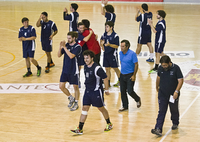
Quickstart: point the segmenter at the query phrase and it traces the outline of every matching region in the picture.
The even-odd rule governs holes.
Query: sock
[[[78,100],[75,100],[75,103],[78,103]]]
[[[38,70],[42,68],[38,65],[36,66]]]
[[[107,119],[106,120],[107,124],[111,123],[109,118]]]
[[[155,64],[155,69],[157,70],[159,65],[160,64]]]
[[[50,63],[47,63],[47,67],[50,67]]]
[[[79,129],[82,130],[83,128],[84,122],[79,122]]]
[[[52,58],[50,63],[53,63]]]
[[[150,59],[153,59],[154,53],[150,53]]]
[[[28,72],[31,72],[31,69],[29,68],[27,68]]]

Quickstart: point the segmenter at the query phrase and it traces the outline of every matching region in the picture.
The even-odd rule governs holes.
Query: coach
[[[171,119],[173,124],[172,126],[172,130],[174,130],[178,128],[179,122],[179,112],[178,105],[180,93],[180,90],[182,86],[183,82],[183,76],[181,71],[178,65],[172,63],[170,57],[166,55],[163,55],[160,60],[161,66],[159,66],[157,75],[156,86],[158,93],[159,110],[157,118],[157,122],[154,129],[151,130],[152,133],[158,135],[158,136],[162,136],[162,130],[166,113],[167,111],[168,105],[169,103],[169,106],[171,114]]]
[[[137,102],[137,105],[138,109],[141,105],[141,100],[139,96],[137,95],[133,89],[136,77],[136,75],[138,68],[138,61],[137,56],[135,52],[129,49],[130,47],[130,42],[127,40],[122,40],[121,43],[121,50],[119,54],[120,56],[121,66],[120,83],[120,87],[121,95],[122,105],[123,107],[119,109],[119,113],[120,112],[128,110],[128,99],[126,91],[127,92],[128,90],[128,94]]]

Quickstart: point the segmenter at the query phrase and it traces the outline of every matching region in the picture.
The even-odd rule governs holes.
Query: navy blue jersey
[[[115,25],[116,14],[114,13],[110,13],[106,12],[105,14],[106,22],[108,21],[112,21]]]
[[[68,55],[66,53],[64,49],[61,50],[61,53],[64,54],[63,65],[63,72],[67,74],[78,74],[79,72],[77,58],[78,56],[81,52],[81,47],[80,45],[76,43],[72,46],[69,45],[69,43],[67,43],[66,46],[69,51],[73,54],[76,55],[74,58],[70,59]]]
[[[79,42],[83,41],[84,37],[85,38],[82,34],[78,32],[78,34],[77,43],[81,43]],[[86,43],[84,43],[84,45],[82,47],[82,52],[83,52],[88,49]]]
[[[157,22],[155,30],[157,31],[156,34],[155,42],[157,43],[161,43],[166,42],[166,24],[164,18],[162,21],[158,21],[158,24]]]
[[[119,36],[113,31],[111,35],[107,35],[107,32],[106,32],[102,35],[101,40],[105,40],[105,44],[109,42],[110,44],[114,44],[119,46]],[[111,46],[105,46],[104,44],[104,50],[105,48],[104,53],[112,53],[112,54],[118,50],[115,48],[109,47]]]
[[[57,29],[56,25],[53,21],[49,20],[48,22],[43,22],[45,21],[41,20],[41,42],[45,41],[49,41],[49,38],[54,30],[54,32],[57,31]]]
[[[94,64],[90,67],[89,67],[86,65],[84,65],[85,81],[86,90],[91,90],[96,91],[100,89],[103,89],[102,83],[104,82],[101,80],[107,78],[107,76],[105,72],[97,63],[92,63]]]
[[[79,13],[77,12],[73,12],[70,14],[66,14],[64,11],[63,15],[63,19],[66,20],[70,21],[69,22],[69,31],[78,31],[77,26],[79,17]]]
[[[153,17],[151,12],[148,13],[142,14],[140,14],[137,18],[137,22],[140,22],[139,31],[139,36],[142,36],[151,35],[151,28],[149,24],[148,23],[148,19],[152,19],[152,17]]]
[[[19,33],[18,38],[25,37],[25,38],[36,37],[36,32],[34,27],[30,25],[29,24],[28,28],[21,27],[19,30]],[[26,41],[22,41],[23,51],[35,51],[35,40],[28,40]]]

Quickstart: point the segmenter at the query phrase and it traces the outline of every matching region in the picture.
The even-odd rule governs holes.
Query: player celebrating
[[[73,111],[77,109],[78,109],[78,102],[80,93],[79,90],[78,86],[79,78],[79,72],[77,58],[81,51],[81,47],[78,43],[77,45],[76,41],[75,41],[78,35],[78,33],[74,32],[69,32],[67,35],[68,41],[67,45],[65,41],[63,41],[60,43],[60,47],[58,53],[58,57],[60,57],[64,54],[62,74],[61,74],[59,87],[62,91],[63,93],[67,95],[69,100],[69,104],[68,106],[72,112]],[[75,93],[75,98],[71,95],[69,91],[65,86],[66,82],[68,82],[73,85]]]
[[[114,7],[111,5],[106,3],[108,3],[108,0],[102,0],[102,3],[101,14],[105,16],[106,20],[106,22],[108,21],[112,21],[115,25],[115,23],[116,16],[114,12]]]
[[[152,19],[152,13],[148,11],[148,6],[145,2],[141,7],[142,7],[144,14],[141,14],[139,8],[138,11],[136,14],[135,19],[137,22],[140,22],[139,34],[137,47],[136,52],[136,53],[138,56],[141,51],[141,48],[143,44],[147,44],[148,47],[150,52],[150,58],[145,61],[150,62],[154,62],[153,56],[154,56],[153,52],[153,48],[151,42],[151,27],[149,25],[147,20],[150,19]]]
[[[83,98],[83,106],[81,115],[79,125],[75,130],[71,130],[71,132],[78,134],[83,134],[83,126],[86,120],[89,109],[91,105],[98,108],[99,110],[103,115],[107,123],[107,125],[104,131],[108,131],[112,129],[113,128],[113,124],[110,121],[108,112],[104,106],[105,106],[104,102],[103,89],[102,82],[103,84],[102,78],[104,81],[105,86],[106,90],[105,91],[106,95],[109,95],[108,87],[108,83],[107,76],[103,69],[97,64],[93,62],[94,56],[95,56],[93,52],[89,50],[87,50],[83,52],[84,58],[84,60],[86,64],[84,67],[85,79],[85,85],[86,87],[85,92]]]
[[[77,26],[79,15],[79,13],[75,11],[78,9],[78,5],[76,3],[72,3],[70,9],[70,11],[73,13],[69,14],[68,15],[68,11],[67,8],[64,8],[63,17],[64,21],[65,20],[71,21],[69,23],[69,31],[78,31]]]
[[[45,52],[47,56],[47,65],[44,72],[49,73],[50,70],[48,69],[54,66],[56,65],[53,63],[51,54],[52,50],[52,40],[53,38],[58,32],[56,25],[53,21],[49,20],[48,21],[48,16],[47,12],[42,12],[36,24],[37,27],[40,27],[41,25],[41,40],[42,48]]]
[[[22,20],[23,28],[22,26],[19,30],[19,37],[18,35],[19,41],[22,41],[23,53],[23,58],[25,58],[27,68],[28,72],[24,75],[23,76],[23,77],[27,77],[32,76],[31,68],[30,67],[31,65],[30,60],[37,68],[37,76],[40,76],[41,72],[41,68],[38,63],[34,58],[35,49],[35,45],[36,33],[35,28],[30,25],[29,24],[29,19],[25,17]]]
[[[116,73],[119,80],[118,81],[114,86],[117,87],[119,86],[120,79],[120,70],[117,68],[119,67],[118,60],[118,54],[117,50],[119,45],[119,37],[113,30],[114,23],[111,21],[109,21],[105,23],[105,27],[106,31],[101,38],[100,46],[101,46],[104,52],[103,63],[103,67],[105,67],[107,76],[108,76],[109,85],[110,87],[110,81],[111,75],[110,68],[113,68],[115,72]]]
[[[155,40],[155,46],[156,60],[155,67],[151,70],[148,72],[151,73],[157,72],[159,64],[160,58],[160,57],[164,55],[163,50],[164,52],[164,48],[166,41],[166,26],[165,22],[166,23],[164,19],[166,16],[166,15],[165,11],[161,10],[158,10],[157,13],[157,19],[159,19],[158,23],[157,23],[155,28],[154,28],[152,20],[148,19],[148,22],[151,27],[152,31],[155,33],[156,33]]]

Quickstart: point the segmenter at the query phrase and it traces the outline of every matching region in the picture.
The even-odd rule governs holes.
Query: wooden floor
[[[120,94],[118,90],[112,92],[110,96],[105,96],[105,103],[110,115],[110,118],[114,125],[113,131],[108,132],[104,132],[105,121],[100,113],[96,108],[91,108],[86,122],[84,128],[84,135],[76,136],[69,132],[78,125],[81,109],[71,113],[67,106],[68,102],[67,97],[61,93],[35,93],[31,92],[23,93],[0,93],[0,142],[76,142],[74,141],[123,142],[136,141],[141,142],[156,142],[160,141],[173,142],[193,142],[200,141],[200,119],[200,104],[199,91],[193,91],[186,87],[182,89],[180,100],[180,113],[181,117],[179,129],[175,131],[170,131],[171,124],[170,115],[171,114],[167,113],[163,131],[163,137],[159,138],[151,134],[150,130],[154,127],[158,111],[157,93],[155,89],[155,81],[156,75],[149,75],[148,72],[154,65],[145,62],[146,58],[139,58],[139,69],[135,86],[135,90],[141,98],[142,102],[142,108],[136,109],[136,103],[129,97],[130,106],[129,112],[118,113],[118,110],[121,106]],[[62,58],[57,58],[57,53],[60,41],[65,39],[68,31],[68,22],[62,20],[62,13],[65,6],[69,8],[71,3],[51,2],[46,3],[38,2],[0,2],[0,61],[0,85],[6,84],[25,83],[33,84],[46,83],[58,83],[62,67]],[[159,9],[163,9],[166,11],[167,39],[165,51],[194,51],[194,58],[172,58],[173,62],[179,64],[187,63],[183,69],[184,76],[186,76],[191,66],[191,64],[200,60],[200,30],[199,26],[200,20],[200,5],[191,5],[149,4],[149,8],[154,14],[153,21],[155,25],[157,21],[155,12]],[[41,49],[40,38],[40,28],[36,28],[37,34],[36,45],[37,43],[35,57],[43,68],[41,77],[36,77],[36,68],[32,65],[33,76],[29,78],[23,78],[22,76],[26,71],[24,59],[22,57],[22,49],[21,44],[18,40],[18,29],[22,26],[21,19],[25,16],[29,18],[31,25],[35,26],[36,22],[43,11],[47,11],[50,19],[56,23],[58,28],[58,33],[53,40],[53,59],[56,65],[49,74],[45,74],[44,69],[46,65],[46,57]],[[139,25],[134,19],[137,7],[141,5],[137,3],[113,3],[117,17],[115,26],[115,30],[121,39],[128,39],[131,43],[131,49],[135,51],[136,49]],[[105,18],[100,14],[101,8],[100,3],[88,3],[80,2],[78,11],[80,15],[80,20],[84,18],[89,19],[91,23],[91,27],[99,37],[103,34]],[[112,84],[117,81],[113,71],[112,73]],[[81,74],[82,86],[84,81],[83,71],[82,69]],[[81,96],[79,103],[81,107],[83,92]],[[143,46],[143,51],[148,51],[147,47]],[[0,87],[0,92],[7,89]],[[152,40],[154,46],[154,33]],[[200,67],[199,62],[195,66]],[[200,86],[196,86],[197,90]]]

